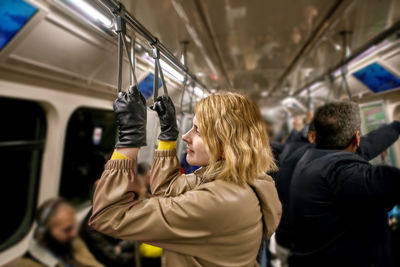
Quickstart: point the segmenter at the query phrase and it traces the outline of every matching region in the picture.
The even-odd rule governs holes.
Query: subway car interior
[[[361,121],[361,135],[365,135],[381,126],[400,119],[400,0],[299,0],[295,1],[225,0],[221,1],[201,0],[1,0],[0,5],[0,111],[1,198],[0,266],[17,266],[18,261],[30,251],[37,227],[37,209],[50,198],[61,197],[76,211],[77,221],[82,223],[91,209],[94,183],[102,175],[104,165],[113,153],[118,135],[113,105],[119,91],[126,91],[131,84],[137,84],[149,108],[156,100],[157,95],[168,95],[175,106],[180,137],[192,128],[195,105],[200,100],[222,92],[232,92],[244,95],[256,103],[267,126],[270,141],[283,145],[293,131],[301,131],[317,108],[333,101],[351,101],[358,104]],[[157,149],[160,126],[156,112],[147,107],[147,145],[140,149],[137,162],[150,165]],[[103,263],[99,266],[161,266],[160,253],[155,247],[145,247],[135,241],[131,249],[131,265]],[[395,205],[387,209],[387,223],[390,229],[391,265],[400,267],[400,213]],[[396,142],[369,162],[373,165],[387,165],[400,168],[400,141]],[[275,236],[266,243],[265,259],[258,262],[261,266],[288,266],[279,261]],[[177,156],[182,165],[182,173],[192,172],[193,168],[185,163],[186,144],[179,138],[177,142]],[[51,266],[97,266],[65,263]],[[178,266],[217,266],[221,265],[188,265]]]

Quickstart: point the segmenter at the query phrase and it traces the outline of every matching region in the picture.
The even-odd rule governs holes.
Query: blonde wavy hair
[[[206,146],[207,152],[209,156],[209,164],[206,168],[204,175],[210,178],[219,179],[241,185],[252,184],[257,177],[262,173],[272,171],[277,169],[271,150],[265,124],[260,113],[259,109],[255,103],[247,97],[236,93],[218,93],[210,96],[199,101],[196,105],[195,112],[198,123],[198,128],[201,136]]]

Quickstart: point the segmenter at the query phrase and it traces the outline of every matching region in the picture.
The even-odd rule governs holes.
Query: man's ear
[[[360,131],[357,131],[355,135],[354,141],[354,145],[358,148],[360,145]]]

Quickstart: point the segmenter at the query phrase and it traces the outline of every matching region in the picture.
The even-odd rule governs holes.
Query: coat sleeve
[[[366,160],[368,161],[376,157],[390,147],[393,143],[397,141],[400,133],[400,121],[395,121],[390,124],[384,125],[372,131],[366,135],[362,136],[360,142],[360,146],[356,153]]]
[[[150,183],[151,191],[154,196],[176,196],[194,188],[200,181],[194,174],[190,174],[186,175],[180,172],[181,167],[178,159],[176,155],[176,150],[174,149],[172,150],[156,150],[155,155],[151,169],[150,179]]]
[[[98,231],[116,238],[141,241],[168,249],[182,252],[186,244],[204,244],[209,237],[222,231],[213,221],[217,219],[222,221],[226,220],[222,215],[227,207],[221,207],[214,194],[204,187],[195,189],[173,197],[165,197],[157,196],[145,199],[136,200],[135,194],[136,188],[134,168],[135,164],[133,160],[111,160],[107,164],[94,193],[92,215],[89,221],[89,225]],[[152,167],[166,166],[163,162],[172,160],[168,156]],[[163,178],[167,179],[168,175],[160,175],[155,178]],[[174,172],[168,172],[168,168],[163,168],[170,174]]]
[[[364,205],[367,203],[380,203],[387,207],[393,206],[396,202],[400,201],[400,196],[398,193],[400,186],[400,170],[394,167],[381,165],[375,166],[365,163],[356,162],[347,166],[344,168],[336,168],[340,170],[334,173],[335,177],[332,184],[335,195],[339,201],[344,201],[349,204],[354,203]]]

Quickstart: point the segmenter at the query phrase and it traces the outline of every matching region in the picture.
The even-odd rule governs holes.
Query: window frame
[[[39,108],[41,114],[36,118],[36,123],[37,127],[35,135],[35,139],[30,140],[6,141],[0,141],[0,149],[4,151],[11,150],[16,150],[29,151],[32,155],[30,165],[30,170],[26,202],[26,208],[22,219],[18,227],[4,242],[0,243],[0,252],[3,252],[23,239],[29,233],[34,222],[34,218],[37,206],[43,159],[43,155],[46,143],[47,127],[47,121],[46,112],[41,103],[33,100],[9,97],[7,96],[0,96],[0,98],[29,103],[29,104],[33,104]]]
[[[109,112],[114,114],[112,109],[108,109],[104,107],[92,106],[83,105],[79,105],[74,108],[70,113],[66,122],[64,141],[64,144],[62,154],[62,159],[60,169],[59,183],[57,193],[58,196],[63,197],[68,201],[72,202],[71,201],[68,197],[63,196],[61,191],[63,179],[64,170],[65,166],[64,165],[66,157],[65,152],[66,154],[66,148],[68,145],[67,143],[69,126],[72,119],[75,113],[80,110],[87,110],[105,112]],[[75,205],[72,203],[74,207],[78,212],[86,209],[91,206],[91,200],[90,198],[88,199],[80,202]],[[115,130],[115,138],[112,149],[114,149],[114,145],[118,140],[118,133],[116,128]],[[100,177],[99,175],[98,180]]]

